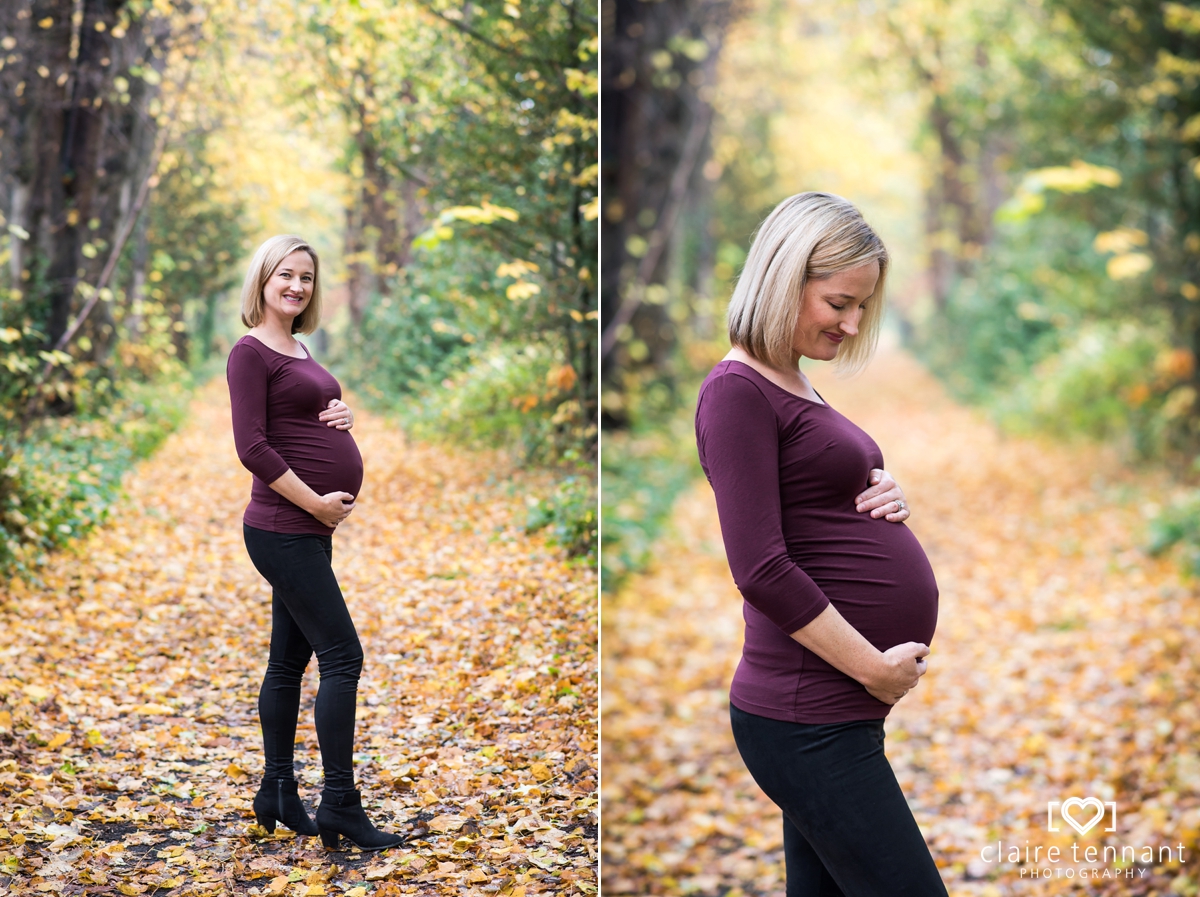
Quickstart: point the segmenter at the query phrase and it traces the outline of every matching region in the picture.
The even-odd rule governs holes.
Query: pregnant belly
[[[906,641],[930,642],[937,624],[938,590],[931,566],[917,539],[906,526],[858,516],[843,527],[824,527],[821,534],[805,539],[801,550],[794,552],[793,557],[823,591],[846,620],[881,651]]]
[[[363,481],[363,464],[361,455],[353,438],[349,432],[323,427],[319,430],[315,429],[305,434],[304,438],[292,440],[277,449],[299,478],[319,495],[341,491],[357,497]]]

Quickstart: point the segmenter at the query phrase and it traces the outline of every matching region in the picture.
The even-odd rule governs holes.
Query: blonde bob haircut
[[[889,258],[885,245],[854,205],[839,195],[806,191],[783,200],[760,225],[728,306],[727,317],[729,341],[763,363],[779,370],[795,369],[793,343],[806,283],[873,262],[879,264],[879,277],[871,301],[867,302],[856,336],[847,336],[836,359],[839,370],[854,371],[866,364],[875,348],[883,315],[883,301]]]
[[[293,320],[292,333],[311,333],[317,329],[321,314],[321,292],[318,255],[308,242],[297,236],[284,234],[269,238],[255,252],[244,281],[241,294],[241,320],[246,327],[254,327],[263,322],[265,301],[264,287],[282,261],[293,252],[304,249],[310,256],[313,263],[313,285],[311,299],[303,311]]]

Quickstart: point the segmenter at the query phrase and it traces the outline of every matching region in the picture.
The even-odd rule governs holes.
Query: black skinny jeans
[[[259,698],[259,711],[264,740],[265,780],[294,778],[294,745],[303,674],[314,651],[318,657],[320,682],[315,708],[315,723],[324,771],[324,790],[330,793],[345,793],[354,790],[353,753],[357,687],[363,664],[363,650],[331,566],[333,538],[329,535],[272,533],[244,525],[244,539],[253,564],[273,588],[270,654]]]
[[[782,809],[787,897],[940,897],[948,892],[884,753],[883,719],[830,724],[801,724],[779,721],[751,714],[730,705],[731,726],[738,749],[755,782]]]

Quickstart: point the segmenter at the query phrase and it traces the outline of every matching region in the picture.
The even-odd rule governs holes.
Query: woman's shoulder
[[[232,376],[253,372],[259,374],[270,371],[272,364],[272,353],[258,340],[248,333],[240,338],[231,348],[227,357],[227,375]]]
[[[764,378],[749,366],[732,359],[725,359],[718,363],[706,377],[699,391],[697,406],[697,416],[719,414],[728,411],[736,411],[740,414],[756,411],[765,415],[775,416],[775,409],[769,393],[763,386]]]
[[[247,333],[237,340],[231,349],[230,354],[232,355],[235,350],[250,350],[257,354],[263,354],[263,350],[267,348],[262,341],[255,337],[253,334]]]
[[[700,388],[700,396],[715,389],[723,393],[751,396],[756,394],[767,397],[761,383],[766,379],[751,367],[734,359],[725,359],[716,364],[706,377]]]

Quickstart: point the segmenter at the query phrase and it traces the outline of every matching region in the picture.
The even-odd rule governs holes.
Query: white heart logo
[[[1082,799],[1073,797],[1063,801],[1060,810],[1061,817],[1082,835],[1092,828],[1103,818],[1105,810],[1104,805],[1101,801],[1093,797]],[[1082,823],[1076,820],[1069,812],[1072,807],[1082,809],[1086,807],[1093,807],[1096,813],[1088,820]]]

